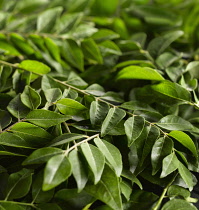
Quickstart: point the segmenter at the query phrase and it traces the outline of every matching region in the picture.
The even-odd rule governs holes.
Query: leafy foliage
[[[162,0],[151,1],[147,0],[103,0],[33,0],[1,0],[0,5],[0,209],[14,209],[18,210],[45,209],[59,210],[64,209],[102,210],[159,209],[165,210],[174,209],[196,209],[195,205],[197,199],[190,197],[197,183],[199,168],[198,150],[199,130],[199,90],[198,86],[199,50],[198,46],[199,36],[198,12],[199,8],[199,0],[172,0],[166,2]]]

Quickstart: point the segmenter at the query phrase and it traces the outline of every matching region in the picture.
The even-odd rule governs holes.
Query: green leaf
[[[98,101],[94,101],[91,103],[90,110],[90,120],[92,125],[94,126],[99,125],[97,126],[101,125],[105,118],[109,110],[109,108],[108,104],[101,102],[97,100]]]
[[[107,41],[104,41],[98,45],[102,54],[103,57],[111,55],[118,55],[118,56],[122,54],[119,47],[113,42],[109,40],[105,40]]]
[[[50,160],[49,159],[45,168],[44,175],[44,179],[43,183],[42,188],[43,191],[47,191],[52,189],[54,188],[66,180],[71,174],[71,164],[69,160],[65,155],[66,154],[62,154],[51,157]]]
[[[35,109],[39,108],[38,107],[41,103],[41,98],[39,94],[32,88],[30,86],[26,86],[22,94],[21,95],[21,99],[22,103],[32,110]]]
[[[128,146],[130,147],[133,143],[141,134],[143,130],[145,125],[145,121],[143,117],[139,116],[134,116],[129,118],[125,121],[124,126],[125,126],[125,130],[128,140]]]
[[[151,159],[152,167],[153,169],[152,174],[155,175],[161,167],[162,165],[162,160],[168,155],[172,152],[173,147],[173,143],[171,139],[169,138],[164,138],[162,137],[158,139],[153,146],[151,153]]]
[[[160,210],[175,210],[173,209],[178,210],[197,210],[197,208],[192,204],[184,200],[180,199],[173,199],[169,201],[162,207],[162,209]]]
[[[164,117],[157,123],[155,124],[162,128],[169,130],[191,130],[193,129],[193,125],[189,122],[178,116],[174,115],[168,115]]]
[[[41,203],[43,204],[38,204],[37,207],[41,210],[47,210],[45,209],[52,210],[62,210],[60,206],[58,204],[54,203]]]
[[[29,156],[27,158],[23,163],[23,165],[38,164],[42,164],[46,162],[52,157],[56,156],[63,153],[63,150],[59,149],[60,148],[45,147],[43,148],[41,148],[36,150]]]
[[[125,197],[128,202],[130,200],[130,196],[132,192],[132,187],[128,182],[122,181],[120,184],[121,191],[122,193]]]
[[[165,79],[154,69],[147,67],[132,66],[128,66],[120,71],[117,75],[117,80],[124,79],[135,79],[150,80],[154,80],[161,81]]]
[[[67,98],[63,98],[65,99],[62,99],[56,102],[56,105],[60,112],[64,114],[66,114],[72,116],[77,115],[83,112],[88,109],[85,106],[78,102],[72,99]]]
[[[21,102],[21,98],[20,95],[17,95],[16,97],[11,100],[7,107],[8,111],[15,117],[19,119],[24,118],[29,112],[30,111],[29,108],[28,108]]]
[[[45,203],[49,202],[52,198],[54,194],[54,189],[48,191],[44,191],[42,190],[43,176],[43,171],[40,172],[36,175],[32,185],[32,197],[35,203]]]
[[[12,132],[23,139],[28,143],[34,147],[36,147],[44,145],[49,142],[50,139],[52,139],[52,134],[51,136],[48,132],[41,128],[32,124],[24,122],[21,122],[16,124],[9,130]]]
[[[53,103],[60,99],[62,97],[62,93],[60,89],[58,88],[51,88],[45,91],[44,92],[46,99],[49,103]]]
[[[21,206],[16,204],[11,201],[10,202],[8,201],[6,202],[0,203],[0,210],[14,210],[12,209],[19,210],[24,210],[24,207]]]
[[[167,194],[169,197],[173,197],[180,196],[184,198],[185,199],[189,197],[190,197],[191,193],[186,189],[180,186],[176,185],[171,185],[168,189]]]
[[[30,148],[32,148],[32,145],[28,142],[19,136],[8,132],[3,132],[5,133],[1,133],[0,136],[0,145],[4,145],[14,147]]]
[[[193,153],[193,154],[197,159],[198,155],[197,150],[195,145],[191,138],[185,133],[181,131],[171,131],[169,134],[169,136],[173,137],[173,138],[179,142]]]
[[[188,71],[191,75],[194,79],[195,78],[199,79],[198,69],[199,65],[199,61],[191,61],[193,62],[189,62],[187,66],[185,71]]]
[[[49,145],[52,146],[56,146],[65,144],[70,142],[76,140],[84,138],[88,138],[87,137],[86,135],[71,133],[66,133],[62,135],[60,135],[51,141]]]
[[[39,109],[41,110],[34,110],[29,113],[26,117],[26,120],[36,125],[40,126],[44,128],[46,128],[59,124],[68,120],[69,118],[70,120],[70,116],[64,115],[59,114],[52,111],[47,110],[43,110]]]
[[[11,123],[12,119],[8,112],[3,110],[0,110],[0,130],[1,130],[6,127]]]
[[[190,101],[190,95],[189,91],[188,91],[184,88],[178,84],[176,83],[171,82],[167,80],[164,81],[158,84],[154,85],[151,86],[152,90],[159,93],[172,98],[183,101]]]
[[[90,37],[93,38],[95,41],[100,42],[107,40],[110,40],[119,38],[119,34],[118,34],[111,30],[102,28],[103,29],[100,29]]]
[[[10,44],[5,41],[0,41],[0,49],[6,52],[4,53],[7,55],[17,56],[20,56],[21,54],[14,46]]]
[[[82,51],[80,47],[75,41],[71,39],[67,39],[63,44],[61,47],[62,55],[64,59],[68,62],[74,67],[80,70],[80,71],[84,71],[84,56]]]
[[[193,189],[194,184],[192,175],[190,171],[180,162],[179,161],[178,170],[180,175],[188,187],[191,192]]]
[[[156,127],[152,126],[148,126],[150,127],[147,127],[148,131],[148,133],[144,143],[143,151],[142,156],[140,163],[141,165],[145,162],[144,161],[151,152],[154,144],[157,139],[158,139],[160,135],[160,130]]]
[[[172,42],[173,42],[184,34],[184,32],[182,31],[175,31],[168,33],[162,36],[157,37],[152,40],[149,44],[147,48],[148,51],[152,57],[156,57],[161,54],[161,53],[165,51],[165,49],[169,47]]]
[[[97,184],[101,178],[102,173],[104,168],[105,163],[105,159],[104,156],[98,148],[86,142],[86,143],[81,144],[81,148],[84,156],[85,157],[90,169],[92,172],[94,176],[94,183]]]
[[[118,177],[116,176],[115,172],[106,165],[103,172],[102,176],[98,184],[94,185],[88,185],[85,187],[85,191],[90,194],[97,199],[98,199],[105,203],[110,207],[115,210],[122,210],[122,203],[120,194],[119,183]]]
[[[37,31],[40,32],[48,32],[52,31],[52,30],[54,27],[56,23],[57,19],[61,13],[63,9],[62,7],[56,7],[49,9],[44,11],[44,12],[40,14],[37,20]]]
[[[112,144],[106,141],[103,141],[99,138],[95,138],[94,141],[97,146],[102,153],[103,154],[110,165],[114,170],[117,176],[120,177],[122,170],[123,166],[122,161],[122,157],[120,152],[117,147],[116,147]]]
[[[102,124],[101,133],[102,137],[108,134],[109,134],[110,131],[115,127],[116,127],[119,122],[124,118],[126,114],[124,110],[114,107],[115,108],[111,108],[108,113],[105,119]]]
[[[175,171],[178,167],[179,163],[179,161],[176,156],[175,153],[171,153],[171,154],[167,156],[163,159],[162,166],[162,172],[160,176],[162,178],[163,178],[167,176],[171,173]]]
[[[82,160],[81,154],[76,150],[73,150],[69,155],[69,159],[72,165],[72,173],[75,179],[77,184],[78,192],[82,191],[86,184],[88,180],[88,176],[86,172],[84,164]]]
[[[25,60],[21,62],[18,66],[18,67],[30,72],[35,73],[41,75],[46,74],[50,72],[50,68],[46,65],[38,61],[34,60]]]
[[[26,195],[29,191],[31,186],[32,180],[32,170],[27,169],[23,169],[15,173],[13,173],[9,176],[7,189],[7,193],[6,198],[9,199],[15,199],[20,198]]]
[[[89,38],[84,40],[83,40],[81,44],[82,50],[84,55],[86,59],[91,60],[91,62],[101,64],[103,64],[103,59],[98,47],[94,41],[93,39]]]

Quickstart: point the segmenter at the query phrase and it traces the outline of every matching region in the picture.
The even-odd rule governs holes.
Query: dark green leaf
[[[12,119],[8,112],[6,111],[0,110],[0,130],[1,130],[6,127],[11,123]]]
[[[70,116],[64,115],[59,114],[52,111],[46,110],[33,110],[26,116],[26,120],[36,125],[46,128],[59,124],[66,121],[66,120],[70,119]]]
[[[173,199],[171,200],[165,204],[162,208],[162,210],[174,210],[172,209],[179,210],[197,210],[197,208],[190,203],[184,200],[180,199]]]
[[[107,135],[110,131],[111,130],[124,118],[126,114],[124,110],[114,107],[115,108],[111,108],[108,113],[105,119],[102,124],[101,133],[102,137],[103,136]]]
[[[167,194],[169,197],[173,197],[180,196],[184,198],[185,199],[189,197],[190,197],[191,194],[190,193],[188,190],[180,186],[176,185],[171,185],[168,189]]]
[[[44,175],[44,179],[43,183],[42,188],[43,191],[47,191],[52,189],[54,188],[66,180],[71,174],[71,163],[70,163],[68,158],[64,155],[66,154],[62,154],[51,157],[50,160],[49,159],[45,168]]]

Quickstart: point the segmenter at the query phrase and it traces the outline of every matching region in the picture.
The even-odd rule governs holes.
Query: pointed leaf
[[[55,102],[61,98],[62,97],[62,93],[60,89],[58,88],[51,88],[45,91],[44,92],[46,99],[49,103],[51,103]]]
[[[50,160],[49,159],[45,168],[44,175],[44,179],[42,189],[43,191],[47,191],[52,189],[54,188],[66,180],[71,174],[71,163],[70,163],[68,158],[63,154],[58,155],[54,156],[53,156]]]
[[[160,176],[162,178],[166,177],[168,175],[173,172],[178,168],[179,162],[179,161],[176,156],[175,153],[171,153],[171,154],[167,156],[163,159],[162,168],[162,172]]]
[[[168,130],[192,130],[193,126],[191,123],[178,116],[174,115],[168,115],[164,117],[157,123],[155,124],[162,128],[164,128]]]
[[[32,180],[32,170],[27,169],[23,169],[15,173],[12,173],[9,177],[8,182],[7,193],[6,198],[9,199],[15,199],[20,198],[26,195],[29,191],[31,186]]]
[[[145,122],[144,118],[140,116],[134,116],[129,118],[125,121],[124,126],[125,126],[125,130],[128,140],[128,146],[130,147],[133,143],[141,134],[144,128]]]
[[[179,161],[178,170],[180,174],[180,175],[188,187],[191,192],[193,189],[194,184],[192,175],[190,171],[180,162]]]
[[[169,137],[170,136],[177,140],[178,141],[184,146],[191,151],[196,158],[198,157],[198,155],[196,147],[194,143],[190,137],[185,133],[181,131],[172,131],[169,133]]]
[[[109,110],[109,108],[108,104],[98,101],[94,101],[91,103],[90,110],[90,119],[91,123],[93,126],[97,125],[101,125],[105,118]]]
[[[151,80],[155,80],[160,81],[165,79],[154,69],[147,67],[132,66],[128,66],[120,71],[117,75],[117,80],[124,79],[134,79]]]
[[[63,153],[63,150],[62,150],[58,148],[44,147],[45,148],[41,148],[36,150],[29,156],[27,158],[23,163],[23,165],[37,164],[41,164],[47,162],[51,157],[56,156],[59,154]]]
[[[152,167],[153,169],[152,174],[155,175],[161,167],[162,165],[162,161],[165,157],[171,153],[173,147],[173,143],[171,139],[169,138],[164,138],[162,137],[157,140],[153,146],[151,153],[151,159]]]
[[[176,83],[171,82],[171,81],[166,80],[158,84],[152,85],[151,88],[155,91],[166,96],[179,100],[184,101],[190,101],[190,95],[189,91],[188,91],[184,88],[178,84]]]
[[[38,107],[41,103],[41,98],[39,94],[32,88],[30,86],[26,86],[22,94],[21,95],[21,99],[22,103],[32,110],[35,109],[39,108]]]
[[[53,29],[56,22],[58,16],[59,16],[63,9],[61,8],[63,7],[54,7],[54,8],[46,10],[40,15],[39,16],[37,20],[37,31],[40,32],[49,32]]]
[[[23,69],[27,71],[29,71],[33,73],[39,74],[41,75],[46,74],[50,72],[50,68],[46,65],[38,61],[34,60],[25,60],[21,62],[18,66],[18,67]]]
[[[113,170],[111,169],[106,165],[103,172],[102,176],[98,184],[96,185],[87,185],[85,189],[86,192],[90,194],[97,199],[98,199],[105,203],[113,209],[116,210],[121,210],[123,209],[122,206],[121,198],[119,186],[119,182],[118,178]]]
[[[77,115],[82,112],[88,109],[83,105],[80,103],[72,99],[67,98],[63,98],[65,99],[62,99],[56,102],[56,105],[59,110],[61,113],[73,116],[73,115]]]
[[[78,192],[82,191],[82,190],[85,186],[88,180],[88,176],[85,170],[85,167],[82,161],[82,159],[79,152],[77,150],[73,150],[69,155],[69,159],[72,165],[72,173],[76,181],[78,189]]]
[[[94,141],[97,146],[102,153],[103,154],[110,165],[114,170],[117,176],[120,177],[122,170],[123,166],[122,161],[122,157],[120,152],[117,147],[116,147],[112,144],[106,141],[103,141],[99,138],[95,138]]]
[[[167,195],[170,197],[181,196],[185,199],[191,196],[191,193],[186,189],[180,186],[176,185],[172,185],[168,188]]]
[[[34,110],[29,113],[26,117],[26,120],[36,125],[40,126],[44,128],[46,128],[59,124],[68,120],[72,117],[65,115],[63,115],[59,114],[52,111],[47,110],[43,110],[39,109],[41,110]]]
[[[108,113],[103,123],[102,122],[101,135],[103,136],[107,135],[110,131],[111,130],[115,127],[116,127],[119,122],[125,117],[126,113],[124,110],[116,108],[116,107],[112,108],[111,108]]]
[[[94,183],[97,184],[101,178],[102,173],[104,168],[105,160],[104,156],[98,148],[86,142],[86,143],[81,144],[81,148],[84,156],[85,157],[88,164],[94,176]]]
[[[0,111],[0,130],[1,130],[6,127],[11,123],[12,119],[10,115],[7,111],[1,110]]]

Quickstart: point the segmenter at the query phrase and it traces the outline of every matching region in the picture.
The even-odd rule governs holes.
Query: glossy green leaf
[[[97,146],[102,153],[103,154],[110,165],[114,170],[117,176],[120,177],[122,170],[123,166],[122,161],[122,157],[120,152],[117,147],[116,147],[110,143],[106,141],[103,141],[99,138],[95,138],[94,141]]]
[[[26,195],[29,191],[31,186],[32,180],[32,171],[28,169],[23,169],[15,173],[13,173],[9,176],[7,189],[7,193],[6,198],[9,199],[15,199],[20,198]]]
[[[70,39],[67,39],[63,44],[61,48],[62,50],[62,55],[66,60],[68,62],[74,67],[80,70],[80,71],[84,71],[84,56],[80,47],[74,40]]]
[[[70,142],[76,140],[84,138],[88,138],[87,137],[86,135],[71,133],[66,133],[62,135],[60,135],[51,141],[49,145],[52,146],[56,146],[65,144]]]
[[[12,119],[8,112],[6,111],[0,110],[0,130],[6,127],[11,123]]]
[[[20,95],[17,95],[17,96],[13,98],[10,102],[7,107],[8,111],[15,117],[19,119],[24,118],[29,112],[30,111],[29,108],[28,108],[21,102]]]
[[[35,73],[41,75],[46,74],[50,72],[50,68],[46,65],[38,61],[34,60],[25,60],[21,62],[18,66],[18,67],[30,72]]]
[[[116,55],[120,56],[122,54],[119,47],[113,42],[109,40],[107,40],[102,42],[98,45],[99,47],[103,57],[106,56],[112,55]]]
[[[169,197],[173,197],[180,196],[184,198],[185,199],[189,197],[190,197],[191,194],[190,193],[188,190],[180,186],[176,185],[171,185],[168,189],[167,194]]]
[[[98,184],[94,185],[88,185],[85,187],[85,191],[90,194],[97,199],[98,199],[105,203],[113,209],[118,210],[122,210],[122,204],[119,186],[119,182],[118,178],[113,170],[111,169],[106,165],[103,172],[102,176]]]
[[[22,103],[32,110],[35,109],[39,108],[38,107],[41,103],[41,98],[39,94],[32,88],[30,86],[26,86],[22,94],[21,95],[21,99]]]
[[[86,59],[91,60],[91,62],[96,63],[102,64],[103,63],[103,59],[98,47],[93,39],[89,38],[90,39],[85,39],[81,44],[82,50],[84,55]]]
[[[62,7],[56,7],[46,10],[40,15],[39,16],[37,20],[37,31],[40,32],[50,32],[54,27],[54,26],[56,23],[58,17],[62,11],[63,10]]]
[[[193,129],[193,125],[189,122],[178,116],[174,115],[168,115],[164,117],[157,123],[156,123],[159,127],[169,130],[191,130]]]
[[[185,33],[182,31],[174,31],[169,33],[168,33],[162,36],[157,37],[152,40],[149,44],[147,49],[151,55],[151,56],[155,57],[161,54],[166,48],[170,46],[171,43],[183,35]]]
[[[72,173],[75,179],[77,184],[78,192],[82,191],[86,184],[88,180],[88,176],[86,170],[85,171],[85,166],[82,160],[82,158],[80,154],[77,150],[73,150],[69,155],[69,159],[72,165]]]
[[[194,184],[192,175],[190,171],[180,162],[179,161],[178,170],[180,175],[186,184],[190,191],[194,190],[193,189]]]
[[[171,200],[165,204],[162,208],[162,210],[174,210],[172,209],[179,210],[197,210],[197,208],[192,204],[184,200],[180,199],[173,199]]]
[[[84,156],[85,157],[91,171],[92,171],[94,178],[94,183],[97,184],[101,178],[103,170],[104,170],[105,161],[105,157],[104,156],[98,148],[86,142],[86,143],[81,144],[81,148]]]
[[[10,202],[8,201],[6,202],[0,203],[0,210],[14,210],[12,209],[19,210],[23,210],[25,209],[21,206],[16,204],[11,201]]]
[[[169,97],[182,101],[190,101],[190,93],[184,88],[176,83],[171,82],[167,80],[164,81],[158,84],[154,85],[151,86],[151,87],[154,91]]]
[[[199,79],[198,69],[199,65],[199,62],[197,61],[193,61],[191,62],[187,65],[186,70],[187,71],[190,73],[193,78],[195,78]]]
[[[42,188],[43,191],[47,191],[52,189],[54,188],[63,182],[67,180],[67,179],[71,174],[71,164],[69,160],[64,154],[61,154],[51,157],[50,160],[49,159],[45,168],[44,175],[44,179],[43,183]]]
[[[135,79],[150,80],[154,80],[161,81],[165,79],[154,69],[147,67],[132,66],[128,66],[120,71],[117,76],[117,80],[124,79]]]
[[[171,153],[173,147],[173,143],[171,139],[169,138],[164,138],[162,137],[158,139],[153,146],[151,153],[151,161],[153,170],[152,173],[153,175],[156,174],[161,167],[162,165],[162,161],[165,157]]]
[[[132,187],[129,183],[128,185],[128,182],[122,181],[120,184],[121,192],[125,197],[127,201],[130,199],[130,196],[132,192]]]
[[[128,118],[125,122],[124,127],[125,125],[125,130],[128,140],[128,146],[131,146],[136,139],[140,136],[144,128],[145,122],[144,118],[140,116],[135,116]]]
[[[116,127],[119,122],[124,118],[126,114],[124,110],[114,107],[115,108],[111,108],[108,113],[105,119],[102,124],[101,133],[102,136],[104,136],[108,134],[109,134],[110,130],[111,130],[115,127]]]
[[[169,134],[169,136],[173,137],[173,138],[179,142],[184,146],[191,151],[196,158],[198,157],[198,153],[196,149],[196,147],[194,143],[190,137],[185,133],[181,131],[171,131]]]
[[[98,101],[94,101],[91,103],[90,110],[90,119],[91,123],[93,126],[98,125],[98,126],[101,125],[105,118],[109,110],[109,108],[108,104]]]
[[[14,46],[10,44],[5,41],[0,41],[0,49],[6,52],[5,53],[5,54],[15,56],[20,56],[21,54]]]
[[[9,130],[12,132],[16,135],[22,138],[23,139],[27,142],[34,147],[36,147],[44,145],[50,141],[51,138],[52,140],[52,135],[43,129],[39,127],[29,123],[23,122],[21,122],[16,124]]]
[[[72,115],[70,116],[76,115],[80,113],[85,111],[87,108],[83,105],[80,103],[72,99],[67,98],[63,98],[65,99],[62,99],[56,102],[56,105],[60,112],[63,114]]]
[[[41,110],[34,110],[29,113],[26,117],[26,120],[36,125],[40,126],[44,128],[46,128],[59,124],[68,120],[69,118],[70,120],[70,116],[64,115],[59,114],[52,111],[47,110],[43,110],[39,109]]]
[[[0,145],[4,145],[14,147],[28,148],[32,148],[32,144],[31,144],[27,141],[20,137],[21,136],[15,135],[14,134],[7,132],[3,132],[5,133],[0,134]]]
[[[175,171],[178,167],[179,163],[179,161],[176,156],[175,153],[171,153],[171,154],[167,156],[163,159],[162,166],[162,172],[160,176],[162,178],[163,178],[167,176],[171,173]]]
[[[63,153],[63,150],[59,149],[60,148],[45,147],[43,148],[38,149],[34,151],[33,152],[33,153],[28,156],[23,163],[23,165],[38,164],[42,164],[46,162],[52,157],[56,156]]]
[[[43,171],[42,171],[38,173],[35,178],[32,185],[32,197],[35,203],[44,203],[49,202],[52,198],[54,194],[54,189],[48,191],[44,191],[42,190],[43,176]]]

